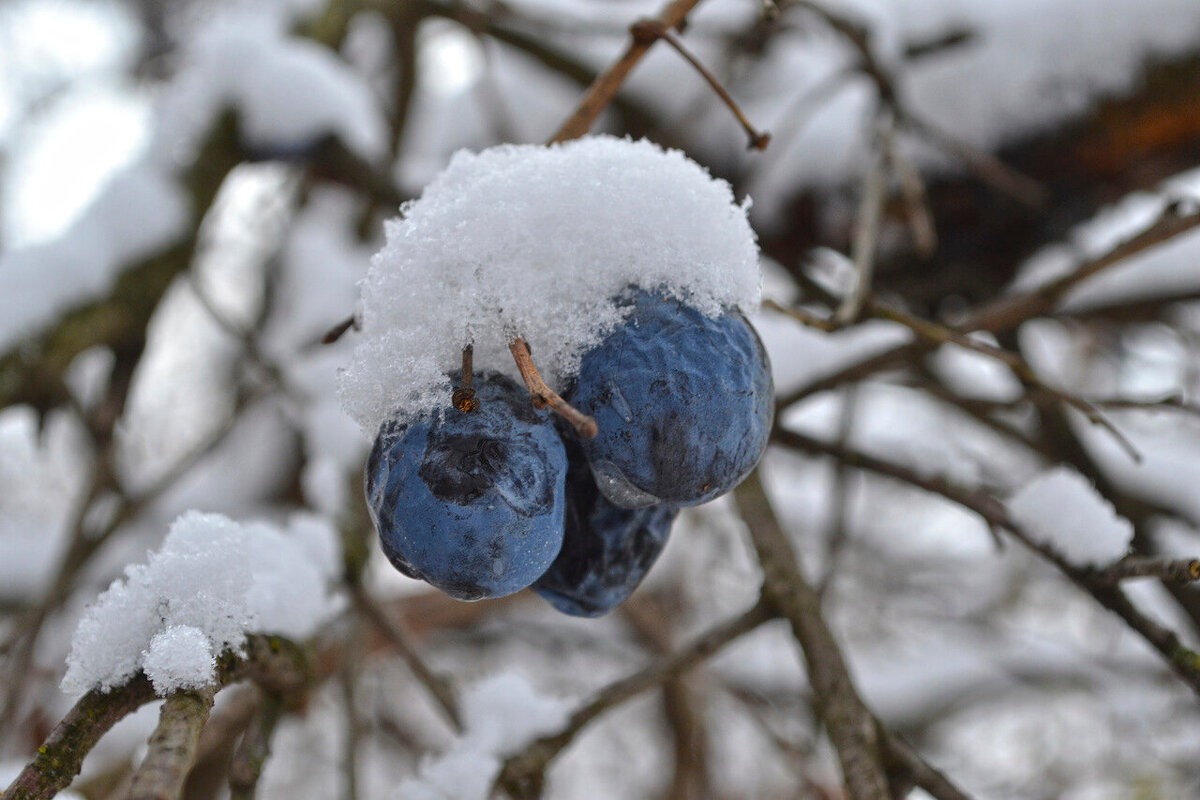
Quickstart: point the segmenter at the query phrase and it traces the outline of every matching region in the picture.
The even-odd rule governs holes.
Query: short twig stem
[[[732,112],[749,137],[748,149],[763,150],[769,145],[771,137],[768,132],[758,131],[748,119],[734,100],[715,75],[704,66],[682,43],[662,21],[654,19],[643,19],[634,23],[630,30],[635,41],[648,44],[658,39],[664,40],[684,58],[705,80]]]
[[[334,326],[329,329],[323,336],[321,340],[321,344],[332,344],[339,340],[347,331],[356,325],[355,317],[351,315]]]
[[[461,381],[460,386],[452,393],[452,404],[460,411],[464,413],[475,411],[479,404],[473,388],[473,345],[469,344],[462,349],[462,362]]]
[[[576,409],[564,400],[544,382],[533,363],[528,346],[523,338],[517,337],[509,345],[515,361],[535,405],[539,408],[548,406],[570,423],[582,438],[594,438],[599,431],[594,419]]]
[[[1128,556],[1091,574],[1100,583],[1115,584],[1121,581],[1134,578],[1147,577],[1157,578],[1165,582],[1182,584],[1200,581],[1200,560],[1137,556]]]

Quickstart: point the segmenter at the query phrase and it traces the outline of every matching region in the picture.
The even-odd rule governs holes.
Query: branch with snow
[[[156,689],[144,673],[138,672],[124,682],[107,690],[93,689],[82,696],[49,735],[34,757],[3,794],[6,800],[40,800],[51,797],[70,784],[79,771],[84,758],[101,738],[120,720],[156,698]],[[217,659],[211,683],[200,691],[207,692],[244,679],[254,680],[270,690],[287,693],[298,691],[312,679],[305,654],[293,643],[277,637],[252,636],[244,642],[242,656],[226,651]],[[192,701],[178,700],[186,720],[181,722],[181,730],[191,730],[195,718],[186,708]],[[174,729],[175,722],[169,720],[166,727]]]
[[[331,535],[330,531],[300,525],[292,537],[264,524],[239,524],[219,515],[190,512],[175,520],[160,550],[152,555],[148,564],[127,567],[125,580],[115,582],[102,594],[80,622],[73,640],[62,689],[73,693],[112,689],[143,670],[161,696],[182,689],[201,689],[215,679],[217,655],[227,650],[240,651],[248,633],[273,633],[299,640],[310,636],[333,611],[326,585],[337,566],[327,560],[333,548],[326,541],[303,541],[298,535]]]

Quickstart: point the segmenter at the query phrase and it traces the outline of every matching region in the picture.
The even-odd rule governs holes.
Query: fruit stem
[[[476,398],[473,386],[473,344],[467,344],[462,351],[462,361],[461,384],[452,394],[452,403],[460,412],[467,413],[477,410],[479,402]]]
[[[586,438],[594,438],[598,432],[597,424],[593,418],[579,411],[564,400],[544,382],[533,363],[528,345],[523,338],[517,337],[509,343],[510,350],[530,394],[535,407],[543,408],[547,405],[572,425],[580,436]]]

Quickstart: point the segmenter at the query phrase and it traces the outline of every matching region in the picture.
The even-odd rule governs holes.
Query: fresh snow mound
[[[357,315],[361,328],[352,361],[341,377],[340,392],[347,411],[371,434],[390,415],[415,416],[449,404],[448,372],[461,366],[461,348],[473,342],[476,369],[504,371],[517,377],[507,343],[518,334],[529,343],[538,368],[553,386],[573,376],[583,353],[617,325],[622,314],[610,300],[630,285],[658,288],[714,316],[734,306],[750,313],[760,301],[760,277],[756,241],[746,217],[748,203],[735,204],[731,188],[678,151],[665,151],[651,142],[596,136],[551,146],[503,145],[477,153],[463,152],[386,226],[386,244],[375,257],[363,286]]]
[[[173,523],[160,551],[151,554],[148,564],[127,566],[125,580],[116,580],[90,607],[75,631],[62,690],[78,694],[95,688],[110,690],[144,669],[160,696],[181,688],[196,688],[214,680],[215,656],[227,648],[240,648],[248,632],[274,633],[300,639],[312,633],[331,610],[326,588],[329,565],[317,562],[327,557],[330,549],[314,545],[315,527],[309,518],[298,519],[287,534],[263,523],[241,524],[220,515],[188,511]]]
[[[1116,561],[1127,553],[1133,534],[1131,522],[1116,514],[1113,507],[1084,476],[1068,468],[1060,466],[1044,472],[1016,492],[1007,503],[1010,516],[1037,542],[1049,546],[1071,563],[1080,566],[1102,566]]]
[[[143,668],[158,694],[163,695],[176,688],[200,688],[212,679],[215,667],[215,657],[208,636],[198,628],[190,626],[173,625],[154,635],[143,657]]]

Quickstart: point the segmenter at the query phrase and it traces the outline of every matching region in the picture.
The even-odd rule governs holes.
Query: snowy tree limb
[[[1010,331],[1029,319],[1054,312],[1057,304],[1071,289],[1097,274],[1129,258],[1158,246],[1200,227],[1200,211],[1184,212],[1173,203],[1158,218],[1141,232],[1098,257],[1082,261],[1069,273],[1041,287],[1000,297],[968,313],[953,323],[953,329],[960,331],[985,331],[996,333]],[[884,369],[903,363],[929,351],[934,345],[925,341],[918,341],[876,353],[802,386],[778,399],[777,406],[783,409],[813,395],[874,374]]]
[[[33,760],[27,765],[3,794],[5,800],[43,800],[66,788],[79,772],[83,759],[101,737],[118,721],[155,698],[153,688],[144,674],[139,673],[125,684],[109,691],[93,690],[84,695],[52,731]],[[286,693],[298,691],[311,680],[307,657],[297,645],[278,637],[251,636],[247,639],[244,657],[225,652],[218,660],[216,690],[244,679],[254,680],[268,690]],[[169,726],[174,727],[174,716]]]
[[[66,401],[64,374],[76,355],[92,346],[109,346],[120,357],[138,359],[144,345],[145,328],[172,280],[189,266],[197,238],[200,221],[209,208],[226,176],[244,157],[237,140],[235,115],[226,114],[216,123],[187,171],[179,178],[191,199],[192,215],[187,234],[164,251],[122,271],[108,296],[70,311],[51,326],[0,356],[0,407],[23,402],[43,411]]]

